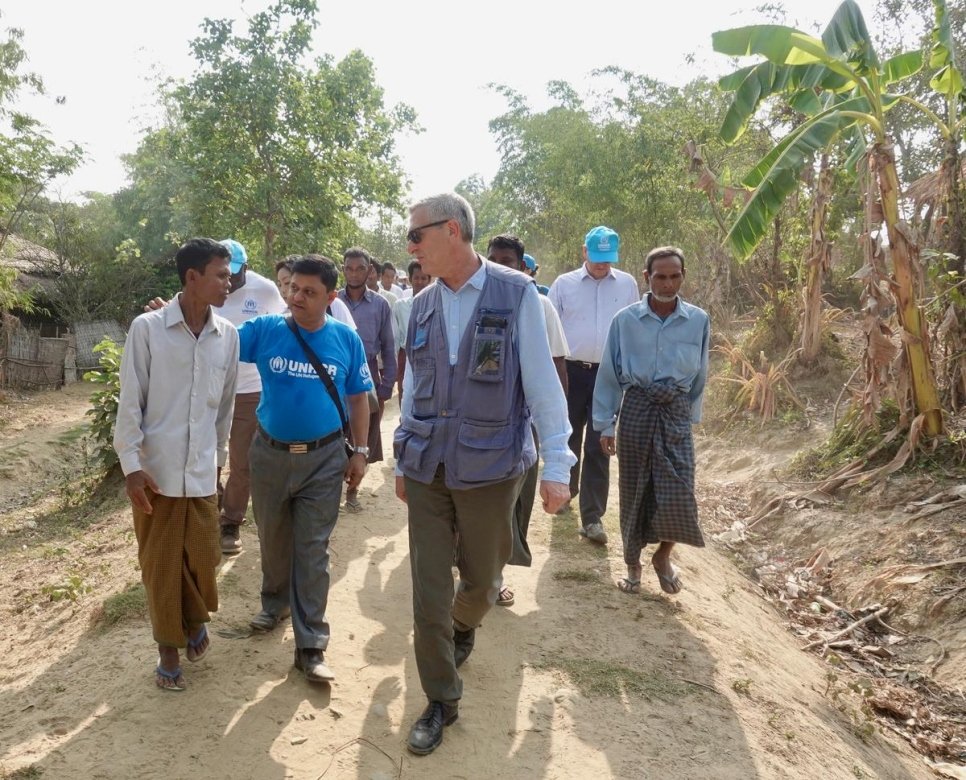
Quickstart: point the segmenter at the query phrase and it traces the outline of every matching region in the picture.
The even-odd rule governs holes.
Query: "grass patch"
[[[43,770],[38,767],[32,765],[30,766],[22,767],[15,770],[8,770],[0,768],[0,777],[4,780],[33,780],[42,776]]]
[[[607,546],[591,543],[579,536],[578,529],[580,524],[579,513],[575,510],[561,515],[556,515],[552,518],[550,542],[550,549],[559,552],[568,552],[578,553],[582,556],[589,554],[594,558],[603,559],[607,558]],[[609,534],[613,534],[613,528],[609,527],[605,517],[605,529]]]
[[[532,666],[538,670],[563,673],[584,696],[600,696],[619,697],[625,694],[669,701],[676,697],[692,692],[695,688],[684,682],[669,677],[659,672],[649,673],[606,661],[591,659],[562,657],[537,663]]]
[[[597,575],[591,571],[575,569],[566,569],[568,570],[554,571],[551,578],[556,581],[570,581],[588,583],[597,581]]]
[[[83,439],[89,432],[90,426],[88,422],[83,422],[57,435],[57,443],[66,444],[81,443]]]
[[[107,597],[99,610],[95,613],[94,622],[102,624],[106,627],[115,625],[122,621],[133,618],[141,618],[147,616],[146,594],[142,583],[135,583],[128,586],[125,590]]]

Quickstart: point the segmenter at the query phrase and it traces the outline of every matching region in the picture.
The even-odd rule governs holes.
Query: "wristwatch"
[[[367,458],[370,453],[370,448],[367,446],[354,446],[352,449],[354,454],[360,454]]]

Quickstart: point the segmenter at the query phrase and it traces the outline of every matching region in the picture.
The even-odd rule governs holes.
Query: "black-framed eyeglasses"
[[[410,243],[417,244],[421,243],[422,239],[422,231],[429,228],[443,225],[449,222],[449,219],[446,219],[434,222],[411,229],[407,234],[407,239]]]

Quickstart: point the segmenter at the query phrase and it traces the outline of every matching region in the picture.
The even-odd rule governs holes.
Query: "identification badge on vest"
[[[469,371],[469,378],[479,381],[498,382],[504,378],[504,366],[509,312],[503,310],[481,309],[479,318],[475,325],[471,365]]]

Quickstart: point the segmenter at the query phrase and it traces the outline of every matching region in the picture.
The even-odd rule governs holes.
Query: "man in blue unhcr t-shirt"
[[[335,677],[323,660],[331,632],[325,614],[329,585],[328,542],[337,520],[343,480],[351,490],[359,484],[366,471],[368,448],[358,445],[347,460],[340,413],[284,316],[268,315],[249,320],[239,328],[241,361],[255,363],[262,379],[262,395],[257,409],[258,429],[250,451],[252,505],[259,534],[262,572],[261,611],[250,622],[254,630],[269,631],[291,613],[296,643],[295,664],[311,682],[326,682]],[[324,313],[337,292],[338,272],[332,261],[319,255],[308,255],[294,262],[288,300],[291,315],[301,334],[332,380],[347,411],[353,442],[367,442],[369,415],[367,393],[373,386],[361,339],[354,330]]]

